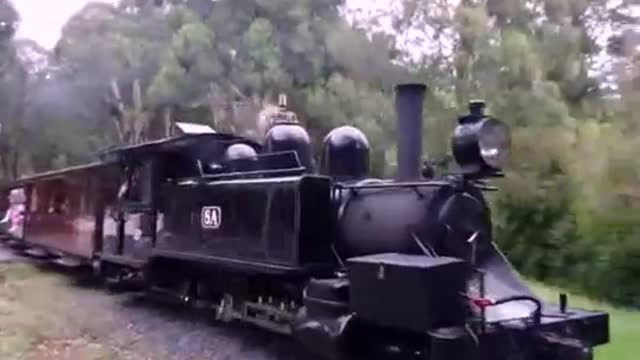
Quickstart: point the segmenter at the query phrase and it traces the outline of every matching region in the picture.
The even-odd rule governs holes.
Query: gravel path
[[[274,335],[247,325],[215,323],[201,313],[155,301],[133,294],[114,294],[77,278],[51,269],[41,272],[34,269],[32,274],[16,281],[10,293],[0,293],[0,301],[4,298],[20,305],[17,316],[38,317],[38,331],[45,332],[47,340],[37,348],[69,346],[81,339],[88,344],[98,344],[113,350],[119,355],[105,359],[158,360],[237,360],[285,360],[312,359],[288,338]],[[0,244],[0,266],[18,266],[24,261]],[[77,360],[87,360],[84,354],[73,357],[43,357],[35,355],[25,359]],[[19,265],[9,265],[6,260],[16,264],[16,259]]]
[[[184,360],[206,359],[225,360],[237,359],[284,360],[307,359],[308,355],[301,352],[290,339],[267,333],[261,330],[238,324],[231,324],[227,325],[215,324],[200,314],[173,306],[160,304],[141,297],[125,295],[113,302],[114,310],[126,325],[128,329],[142,339],[147,347],[158,350],[169,359]]]

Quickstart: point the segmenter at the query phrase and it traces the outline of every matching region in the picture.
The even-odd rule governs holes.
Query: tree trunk
[[[9,172],[8,159],[8,153],[7,151],[3,151],[3,153],[0,157],[0,166],[2,173],[2,178],[7,179],[11,179],[10,176]]]
[[[19,172],[18,165],[19,167],[19,161],[20,153],[17,151],[13,151],[12,153],[11,166],[11,179],[13,180],[17,179]]]
[[[144,141],[145,136],[144,135],[148,127],[147,124],[147,118],[144,108],[142,95],[142,91],[139,79],[135,79],[132,86],[133,107],[129,125],[132,131],[133,139],[133,143],[136,144]]]
[[[118,139],[121,143],[126,143],[125,129],[123,129],[122,122],[124,115],[124,110],[121,96],[118,84],[116,79],[111,80],[111,87],[112,95],[114,96],[118,112],[118,114],[112,116]]]
[[[173,136],[175,132],[174,127],[174,123],[172,120],[172,110],[170,106],[166,106],[163,110],[163,115],[164,133],[164,137],[168,138],[169,137]]]
[[[216,112],[217,104],[216,100],[215,87],[214,83],[210,83],[209,86],[209,99],[208,103],[210,112],[211,120],[212,127],[215,129],[217,124]]]

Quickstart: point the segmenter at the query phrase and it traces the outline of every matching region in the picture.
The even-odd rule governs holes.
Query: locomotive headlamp
[[[497,173],[507,164],[511,141],[510,131],[507,125],[496,119],[485,116],[484,111],[485,103],[480,101],[470,102],[470,114],[459,119],[459,124],[456,128],[452,141],[453,154],[463,173],[477,175],[488,175]]]

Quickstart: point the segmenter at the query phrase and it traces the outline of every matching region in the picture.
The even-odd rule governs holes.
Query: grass
[[[118,349],[106,343],[108,339],[91,336],[90,332],[96,332],[91,328],[100,326],[101,321],[90,322],[88,317],[96,317],[90,310],[80,312],[72,298],[81,290],[71,289],[67,278],[59,274],[43,271],[31,265],[0,263],[0,360],[111,360],[140,359],[144,357],[131,355],[127,349]]]
[[[569,295],[569,306],[579,308],[586,310],[595,310],[608,312],[610,316],[610,343],[596,348],[595,355],[595,360],[635,360],[639,358],[640,350],[640,310],[636,310],[619,308],[603,303],[591,300],[579,295],[572,294],[561,289],[547,286],[534,282],[530,282],[531,287],[536,294],[548,301],[552,303],[557,303],[558,295],[562,291]]]
[[[32,337],[27,334],[21,333],[11,332],[4,330],[0,332],[0,358],[8,360],[17,360],[25,358],[34,345]]]
[[[39,330],[38,324],[39,320],[37,315],[25,308],[20,300],[22,296],[22,291],[21,284],[25,281],[39,276],[40,272],[35,268],[30,266],[19,264],[0,264],[0,359],[16,360],[27,358],[32,349],[41,341],[43,335]]]

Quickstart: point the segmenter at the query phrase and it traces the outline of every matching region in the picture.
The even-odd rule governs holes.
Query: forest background
[[[312,134],[317,150],[329,129],[344,124],[359,126],[372,143],[372,167],[375,176],[390,175],[395,167],[395,118],[393,110],[393,85],[401,80],[421,81],[429,84],[425,107],[424,148],[429,159],[443,159],[449,154],[449,137],[459,115],[465,112],[469,99],[485,98],[491,114],[510,124],[513,132],[513,154],[506,178],[499,181],[500,192],[491,195],[498,243],[520,271],[530,277],[616,303],[640,307],[640,158],[634,155],[640,144],[640,1],[625,0],[374,0],[359,9],[337,0],[122,0],[111,3],[89,3],[68,21],[56,46],[49,51],[32,40],[15,38],[21,17],[10,0],[0,0],[0,178],[7,181],[23,175],[91,161],[97,152],[108,147],[167,136],[172,120],[206,123],[217,129],[259,138],[255,118],[261,109],[276,102],[281,91],[289,95],[289,104]]]

